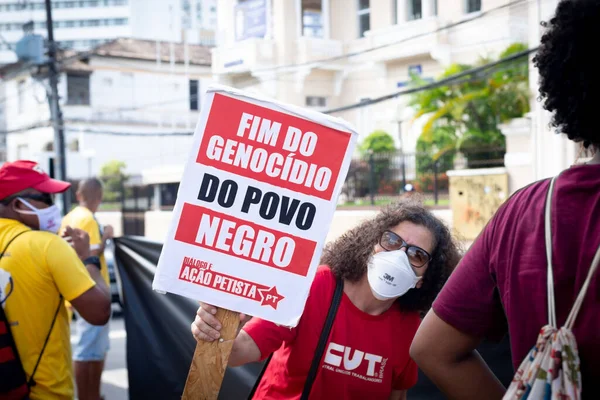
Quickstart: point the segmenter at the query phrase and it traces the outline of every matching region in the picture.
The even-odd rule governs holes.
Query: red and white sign
[[[356,132],[342,120],[311,111],[258,98],[221,86],[212,86],[203,100],[204,107],[195,133],[192,151],[185,168],[168,236],[163,247],[153,285],[154,290],[182,295],[228,309],[263,318],[285,326],[295,326],[301,316],[349,165],[356,141]]]

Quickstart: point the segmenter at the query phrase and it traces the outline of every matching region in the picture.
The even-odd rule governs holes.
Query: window
[[[190,110],[196,111],[199,110],[199,81],[197,80],[190,80],[189,83],[189,90],[190,100],[189,98],[190,106]]]
[[[302,17],[302,36],[322,38],[324,37],[323,20],[323,15],[322,2],[318,1],[302,0],[301,4],[302,10],[301,9]]]
[[[433,0],[433,15],[436,16],[438,15],[438,0]]]
[[[196,19],[201,22],[203,13],[202,5],[200,1],[199,0],[196,4]]]
[[[185,29],[191,29],[191,4],[190,0],[183,0],[182,3],[182,14],[181,18],[182,28]]]
[[[327,106],[327,102],[325,97],[317,96],[307,96],[306,99],[306,106],[309,107],[319,108],[323,108]]]
[[[169,210],[173,209],[177,199],[177,195],[179,187],[179,183],[168,183],[159,185],[161,194],[161,202],[160,207],[164,210]]]
[[[72,105],[90,105],[90,88],[89,75],[81,75],[67,74],[67,104]]]
[[[421,19],[422,17],[422,1],[420,0],[408,0],[408,20],[414,20]]]
[[[394,25],[398,24],[398,0],[392,0],[391,2],[392,8],[391,12],[392,20],[392,24]]]
[[[370,0],[358,0],[358,19],[359,33],[359,37],[364,37],[365,32],[370,30]]]
[[[466,0],[466,12],[469,13],[477,12],[481,11],[481,0]]]
[[[17,84],[18,107],[18,113],[20,114],[24,112],[25,96],[25,80],[19,80]]]

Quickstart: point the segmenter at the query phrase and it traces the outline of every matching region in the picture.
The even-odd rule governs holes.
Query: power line
[[[51,121],[47,120],[48,121],[40,122],[23,127],[10,130],[8,130],[0,131],[0,135],[7,135],[17,133],[27,132],[35,129],[48,127],[52,126]]]
[[[495,71],[501,66],[527,56],[537,51],[537,47],[516,53],[506,58],[464,71],[434,82],[383,96],[373,99],[325,111],[324,114],[330,114],[368,106],[389,100],[400,96],[418,93],[422,91],[434,89],[438,87],[458,84],[480,80],[482,73],[487,74]],[[127,132],[107,130],[97,130],[86,128],[78,128],[63,126],[65,130],[70,132],[127,137],[138,137],[191,136],[195,132],[187,131],[155,132]],[[9,134],[22,132],[37,128],[51,126],[50,121],[49,121],[9,131],[0,131],[0,134]]]
[[[195,133],[192,131],[186,131],[164,132],[122,132],[107,130],[80,129],[70,127],[66,127],[65,130],[72,132],[84,133],[88,134],[97,135],[108,135],[112,136],[133,137],[162,137],[166,136],[170,137],[187,136],[191,136]]]
[[[0,42],[4,43],[8,50],[13,51],[14,51],[13,45],[7,41],[1,33],[0,34]]]
[[[323,112],[327,114],[335,113],[368,106],[392,99],[396,97],[417,93],[422,91],[429,90],[439,87],[460,84],[480,80],[483,73],[487,75],[499,69],[499,67],[529,55],[537,51],[538,46],[512,55],[503,59],[464,71],[434,82],[373,99],[349,105]],[[103,135],[127,137],[141,137],[190,136],[195,133],[191,131],[151,132],[127,132],[108,130],[98,130],[86,128],[79,128],[64,126],[65,130],[70,132],[91,134],[96,135]],[[37,128],[51,126],[49,121],[30,126],[9,131],[0,131],[0,134],[6,134],[17,133]]]
[[[516,0],[477,14],[476,16],[443,26],[431,31],[424,32],[419,34],[404,38],[400,40],[373,47],[356,52],[348,53],[341,55],[320,60],[303,63],[283,65],[279,66],[265,68],[260,70],[254,70],[253,73],[262,73],[266,71],[275,71],[288,68],[308,66],[317,67],[335,61],[368,53],[385,48],[397,45],[430,35],[455,28],[491,15],[502,9],[517,5],[525,5],[534,0]],[[164,105],[173,104],[198,99],[202,95],[198,94],[189,96],[176,100],[169,100],[136,106],[106,109],[108,111],[121,112],[134,111]],[[263,80],[256,84],[251,84],[240,88],[245,89],[260,84],[276,81],[286,82],[280,78],[281,75],[294,73],[294,70],[283,71],[277,76]],[[150,72],[157,72],[154,70],[147,70]]]
[[[463,20],[440,27],[432,31],[425,32],[418,34],[392,42],[362,50],[322,59],[318,60],[301,63],[295,63],[265,68],[252,71],[255,73],[261,73],[290,68],[295,68],[307,66],[321,65],[340,60],[376,51],[385,48],[408,42],[409,41],[451,29],[485,17],[500,10],[522,3],[527,3],[533,0],[515,0],[497,7],[481,12],[474,16]]]
[[[458,79],[470,76],[516,60],[529,55],[537,51],[539,47],[535,47],[512,55],[497,61],[493,62],[458,73],[446,78],[436,81],[432,83],[400,91],[373,99],[367,100],[357,103],[336,108],[329,110],[323,112],[326,114],[330,114],[365,107],[392,99],[397,97],[416,93],[421,91],[433,89],[442,86],[453,84],[455,84]]]

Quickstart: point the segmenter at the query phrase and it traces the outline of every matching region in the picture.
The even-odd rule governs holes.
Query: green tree
[[[104,183],[104,201],[109,202],[114,202],[119,201],[122,190],[123,183],[125,182],[128,177],[125,173],[126,165],[124,161],[112,160],[103,165],[101,168],[100,180]]]
[[[396,149],[393,137],[385,131],[380,130],[376,130],[366,137],[360,145],[359,148],[360,153],[364,155],[370,152],[377,153],[381,153],[392,152]]]
[[[450,150],[465,151],[472,149],[505,149],[505,138],[498,126],[511,119],[521,117],[529,111],[528,57],[523,57],[504,64],[497,68],[474,74],[454,84],[438,87],[415,94],[410,103],[417,111],[415,118],[429,115],[418,142],[418,150],[425,151],[434,161]],[[443,72],[442,79],[473,68],[473,66],[461,64],[453,64]],[[524,44],[517,43],[510,46],[499,55],[500,60],[527,49]],[[413,85],[421,85],[425,83],[418,77],[413,77],[412,81]],[[475,66],[486,64],[493,60],[481,59]]]
[[[365,187],[372,188],[378,193],[381,189],[392,184],[394,173],[391,161],[395,156],[394,152],[396,149],[393,137],[386,132],[381,130],[376,130],[366,137],[360,145],[359,150],[363,160],[368,166],[368,174],[364,177],[369,180],[365,183]]]

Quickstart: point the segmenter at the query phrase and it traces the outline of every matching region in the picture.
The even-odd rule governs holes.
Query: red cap
[[[37,190],[44,193],[54,194],[63,192],[70,188],[70,183],[53,179],[43,171],[36,162],[23,160],[19,160],[11,163],[4,163],[0,169],[0,200],[8,197],[29,188]]]

